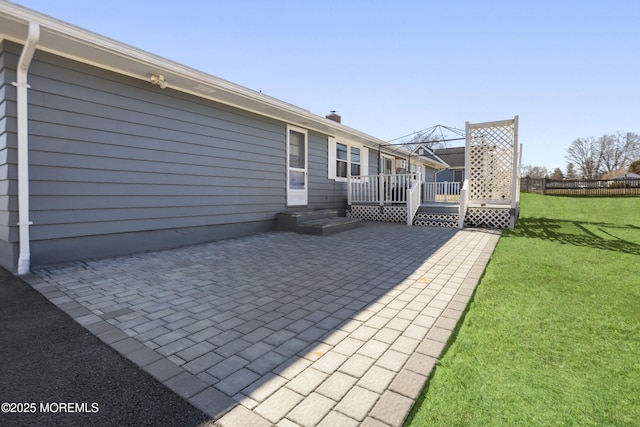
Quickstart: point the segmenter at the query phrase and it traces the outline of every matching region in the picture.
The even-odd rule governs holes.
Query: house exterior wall
[[[309,153],[308,158],[309,166],[309,208],[316,209],[338,209],[340,213],[344,213],[347,201],[347,187],[345,182],[339,182],[328,178],[327,170],[328,166],[328,147],[327,136],[313,132],[309,132]]]
[[[37,51],[29,71],[29,121],[31,260],[34,265],[77,259],[122,254],[173,247],[274,230],[276,213],[286,209],[286,123],[263,117],[114,73]],[[3,244],[0,260],[3,266],[13,268],[17,250],[17,186],[15,180],[15,116],[3,117],[15,109],[15,93],[11,85],[21,46],[5,42],[2,51],[0,121],[0,238]],[[309,131],[309,208],[344,208],[346,201],[346,185],[327,179],[327,136]]]
[[[427,166],[426,166],[422,169],[424,169],[424,173],[423,182],[435,182],[436,180],[436,174],[437,170],[434,168]]]
[[[451,166],[450,167],[437,174],[437,182],[460,182],[464,181],[465,157],[465,147],[451,147],[453,148],[436,149],[435,153]],[[455,177],[462,177],[459,180]]]
[[[378,151],[366,148],[364,148],[369,150],[368,159],[369,159],[368,168],[368,175],[375,175],[379,173],[379,168],[380,160]]]
[[[457,181],[454,176],[454,169],[453,169],[449,168],[450,169],[445,169],[438,173],[437,176],[437,182],[455,182]],[[460,171],[464,181],[464,169],[455,169],[456,170]]]

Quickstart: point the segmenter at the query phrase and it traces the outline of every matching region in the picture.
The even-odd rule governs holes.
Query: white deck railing
[[[374,175],[372,176],[366,176],[348,177],[347,180],[348,200],[348,204],[357,203],[377,203],[380,199],[380,180],[378,175]]]
[[[412,174],[374,175],[350,177],[347,178],[348,195],[348,204],[359,203],[375,203],[380,205],[389,204],[407,204],[407,190],[410,189],[413,183],[420,180],[419,173],[410,173]],[[420,195],[418,187],[418,197]]]
[[[406,197],[407,201],[407,225],[411,226],[413,224],[413,220],[420,206],[421,202],[421,184],[419,172],[416,180],[412,182],[410,188],[407,189],[407,193]]]
[[[460,182],[430,182],[428,183],[424,183],[424,187],[423,202],[460,202]]]

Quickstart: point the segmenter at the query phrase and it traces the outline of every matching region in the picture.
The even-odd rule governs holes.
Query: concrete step
[[[298,224],[296,231],[303,234],[320,235],[325,236],[352,229],[363,225],[362,220],[356,218],[340,217],[329,218],[315,219],[302,222]]]
[[[277,230],[282,231],[296,231],[297,225],[303,222],[320,219],[338,217],[338,211],[331,209],[307,209],[309,210],[289,211],[281,212],[277,214]]]
[[[352,229],[363,225],[362,220],[356,218],[338,217],[338,210],[325,209],[320,210],[311,210],[289,211],[282,212],[277,215],[277,230],[282,231],[291,231],[304,234],[319,235],[324,236]]]

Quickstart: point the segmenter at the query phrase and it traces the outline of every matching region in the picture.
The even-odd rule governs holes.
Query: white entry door
[[[287,206],[306,206],[308,202],[308,197],[307,144],[307,131],[299,128],[287,127]]]

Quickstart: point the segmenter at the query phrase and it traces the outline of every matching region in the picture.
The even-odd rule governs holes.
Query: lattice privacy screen
[[[516,147],[516,128],[517,124],[516,119],[512,120],[480,124],[467,124],[467,139],[469,158],[468,172],[469,186],[469,199],[471,203],[506,203],[512,200],[512,183],[514,166],[514,151]]]
[[[510,209],[498,209],[476,208],[469,208],[465,217],[464,224],[465,227],[474,227],[498,229],[505,229],[510,227],[511,215]]]

